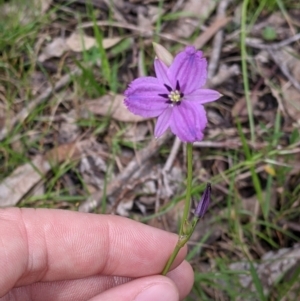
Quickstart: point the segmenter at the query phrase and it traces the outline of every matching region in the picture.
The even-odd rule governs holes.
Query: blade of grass
[[[265,295],[264,296],[263,287],[261,281],[258,276],[257,272],[252,262],[250,261],[249,260],[250,267],[250,271],[253,281],[255,287],[258,294],[259,298],[260,301],[267,301],[267,299]]]
[[[101,62],[102,73],[106,82],[108,86],[110,86],[111,80],[111,70],[109,62],[107,57],[106,52],[103,46],[103,35],[99,28],[97,24],[97,21],[94,10],[91,4],[89,2],[87,5],[87,10],[92,20],[93,24],[93,29],[97,44],[100,56]]]
[[[250,97],[249,86],[248,78],[247,63],[246,37],[247,33],[246,23],[247,21],[247,10],[249,2],[249,0],[244,0],[243,3],[242,7],[241,28],[241,39],[240,43],[241,47],[241,56],[242,70],[244,89],[247,106],[248,116],[250,129],[251,137],[251,141],[255,143],[255,131],[253,114],[253,110]]]

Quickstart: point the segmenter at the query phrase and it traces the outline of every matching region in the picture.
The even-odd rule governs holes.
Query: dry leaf
[[[87,36],[78,32],[74,32],[70,37],[66,39],[59,37],[55,38],[52,42],[45,47],[43,51],[38,58],[39,62],[43,62],[53,57],[61,57],[66,51],[71,50],[75,52],[80,52],[91,49],[92,47],[96,46],[96,40],[92,37]],[[112,47],[121,41],[122,37],[118,37],[114,38],[107,38],[103,39],[103,48],[106,49]]]
[[[198,0],[189,0],[185,2],[182,12],[187,15],[190,15],[190,17],[183,18],[179,20],[177,25],[172,28],[172,34],[178,37],[185,38],[189,38],[198,27],[208,18],[210,14],[216,7],[217,1],[205,0],[200,1]]]
[[[84,33],[75,31],[71,35],[66,41],[66,46],[67,44],[68,48],[75,52],[83,52],[84,50],[88,50],[97,45],[97,43],[96,38],[85,35]],[[104,38],[102,42],[103,49],[107,49],[112,47],[118,43],[122,40],[122,37],[116,37],[112,38]]]
[[[106,95],[100,98],[93,100],[87,101],[84,105],[83,109],[85,109],[96,115],[106,116],[108,115],[117,120],[125,122],[138,122],[143,121],[148,119],[133,114],[128,110],[124,104],[124,96],[119,94],[115,95]]]
[[[138,125],[137,125],[134,123],[131,124],[131,125],[126,131],[123,136],[123,139],[127,140],[125,141],[136,142],[142,141],[144,140],[149,129],[148,125],[145,123],[141,123]]]
[[[44,48],[42,53],[39,55],[38,60],[41,62],[43,62],[53,57],[61,57],[65,51],[69,50],[69,48],[67,44],[65,39],[60,37],[57,37],[49,44]]]
[[[283,98],[283,105],[290,117],[300,125],[300,95],[299,91],[287,82],[285,81],[281,81],[282,90]]]
[[[86,144],[82,147],[84,155],[80,160],[79,169],[82,176],[86,185],[87,185],[90,192],[103,189],[104,185],[105,177],[107,170],[107,166],[105,158],[102,158],[103,154],[103,145],[93,139],[91,139],[89,143]],[[114,172],[111,176],[114,177]]]
[[[30,162],[18,167],[13,173],[0,184],[0,206],[3,207],[12,206],[16,205],[25,194],[36,184],[41,180],[43,175],[44,175],[49,171],[51,167],[49,162],[45,161],[44,156],[38,155]]]
[[[288,81],[284,79],[280,79],[281,88],[283,97],[282,98],[282,104],[286,111],[293,120],[300,124],[300,91],[293,85]],[[295,82],[297,82],[300,86],[300,60],[297,53],[290,47],[285,47],[281,49],[273,52],[278,61],[277,64],[281,64],[281,68],[286,68]]]
[[[114,46],[119,43],[122,39],[122,37],[116,37],[112,38],[104,38],[102,42],[102,45],[104,49],[108,49]]]
[[[60,146],[48,152],[45,156],[41,155],[38,155],[30,162],[20,166],[13,171],[11,175],[6,178],[0,185],[0,207],[15,206],[22,198],[26,194],[40,181],[51,168],[55,164],[57,164],[68,159],[72,159],[78,155],[79,150],[76,144],[69,144]]]
[[[75,31],[66,39],[66,44],[69,48],[70,49],[75,52],[81,52],[85,50],[89,50],[90,49],[96,45],[96,39],[92,37],[90,37],[82,33]]]

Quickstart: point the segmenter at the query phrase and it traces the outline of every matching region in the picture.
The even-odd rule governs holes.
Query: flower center
[[[169,100],[176,103],[180,101],[181,101],[182,95],[180,92],[181,91],[176,90],[175,91],[171,91],[168,95]]]
[[[180,90],[180,85],[178,81],[177,81],[175,90],[174,90],[169,86],[165,84],[164,85],[168,91],[170,93],[168,94],[159,94],[159,96],[161,96],[168,100],[166,100],[166,102],[172,105],[180,105],[180,104],[183,99],[184,95]]]

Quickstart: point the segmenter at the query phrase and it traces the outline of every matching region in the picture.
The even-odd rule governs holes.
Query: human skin
[[[173,234],[118,216],[91,214],[49,209],[29,209],[9,208],[0,210],[0,301],[40,301],[72,301],[92,300],[111,301],[141,301],[156,300],[175,301],[182,300],[189,292],[193,283],[193,272],[191,267],[184,259],[186,252],[186,248],[182,248],[166,278],[160,274],[177,241],[177,235]]]

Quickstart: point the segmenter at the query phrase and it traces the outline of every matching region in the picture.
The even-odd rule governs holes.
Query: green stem
[[[187,185],[185,203],[184,210],[181,222],[180,230],[179,235],[183,235],[184,233],[184,226],[188,219],[188,218],[190,211],[191,202],[192,186],[192,155],[193,147],[192,143],[187,143]]]
[[[187,185],[185,203],[183,215],[182,217],[178,241],[162,272],[162,275],[166,275],[175,259],[180,250],[187,242],[191,236],[195,227],[195,222],[191,225],[188,224],[188,220],[190,209],[191,204],[192,184],[192,156],[193,146],[191,143],[187,143]]]
[[[190,232],[185,235],[181,236],[180,235],[177,243],[162,272],[162,275],[166,275],[175,259],[181,248],[187,243],[194,231],[196,226],[199,219],[198,217],[194,217],[192,221],[191,227],[189,231]]]
[[[177,255],[181,248],[180,244],[179,246],[179,240],[178,242],[174,249],[165,266],[162,272],[162,275],[166,275],[175,259]]]

